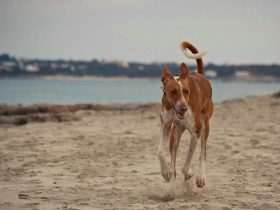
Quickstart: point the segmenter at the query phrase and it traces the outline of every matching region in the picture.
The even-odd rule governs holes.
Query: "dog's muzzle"
[[[172,104],[173,109],[176,114],[179,120],[180,119],[184,119],[185,117],[185,113],[187,112],[188,108],[187,106],[180,106],[178,110],[174,104]]]

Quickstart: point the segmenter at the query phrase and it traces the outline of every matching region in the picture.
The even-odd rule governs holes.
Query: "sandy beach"
[[[59,114],[62,110],[54,113],[49,113],[51,109],[43,109],[44,113],[35,116],[29,116],[27,120],[9,119],[11,117],[27,117],[23,114],[14,112],[4,113],[11,108],[3,106],[1,118],[0,135],[0,209],[134,209],[191,209],[220,210],[241,209],[272,210],[280,208],[280,97],[269,95],[264,96],[242,98],[223,102],[215,105],[215,111],[210,126],[210,135],[207,148],[208,152],[206,168],[207,184],[202,190],[195,186],[195,175],[186,185],[180,172],[185,159],[189,141],[189,134],[185,132],[182,138],[177,158],[177,190],[175,200],[165,202],[164,197],[168,189],[168,185],[161,176],[159,164],[156,154],[160,135],[160,104],[95,106],[82,109],[64,109],[63,118]],[[195,171],[198,163],[199,144],[192,164]]]

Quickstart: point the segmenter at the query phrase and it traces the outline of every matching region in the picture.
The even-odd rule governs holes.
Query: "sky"
[[[204,58],[206,63],[227,64],[280,64],[280,1],[276,0],[202,0],[196,1],[182,0],[56,0],[0,0],[0,54],[5,53],[22,58],[59,59],[73,59],[92,60],[90,59],[146,62],[181,62],[186,60],[179,47],[180,41],[187,40],[193,43],[200,50],[209,52]]]

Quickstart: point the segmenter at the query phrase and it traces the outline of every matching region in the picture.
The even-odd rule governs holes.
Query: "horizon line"
[[[55,61],[61,60],[66,61],[82,61],[89,62],[93,60],[97,60],[99,62],[104,62],[108,63],[112,62],[127,63],[138,63],[147,65],[150,64],[171,64],[169,63],[176,64],[187,63],[187,60],[191,62],[188,62],[189,65],[195,65],[196,61],[194,60],[186,59],[185,60],[185,61],[180,62],[172,61],[138,61],[134,60],[116,59],[93,58],[87,58],[89,59],[83,58],[54,58],[36,57],[30,57],[11,55],[10,53],[4,52],[5,53],[0,53],[0,57],[4,55],[8,55],[9,57],[14,58],[17,60],[22,60],[20,59],[27,60],[36,60]],[[243,65],[247,66],[252,65],[280,65],[280,63],[274,62],[268,63],[248,62],[242,62],[238,63],[226,62],[221,63],[221,62],[216,63],[212,61],[207,61],[206,63],[204,59],[204,65],[212,65],[210,64],[217,65],[229,65],[227,66],[236,65]]]

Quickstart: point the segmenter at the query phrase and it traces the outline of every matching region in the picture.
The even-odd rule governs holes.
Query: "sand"
[[[234,209],[280,209],[280,98],[270,96],[251,97],[227,101],[216,105],[214,114],[211,123],[206,170],[207,182],[206,186],[202,189],[195,187],[195,177],[185,184],[180,171],[186,156],[186,152],[190,138],[186,132],[183,136],[178,155],[177,170],[177,190],[175,200],[165,202],[164,196],[168,189],[168,185],[161,176],[158,159],[156,155],[160,134],[160,105],[124,110],[115,109],[101,110],[81,110],[73,113],[78,120],[57,122],[31,122],[21,126],[9,125],[0,125],[0,209],[221,209],[225,210]],[[195,171],[198,164],[199,145],[192,163]]]

